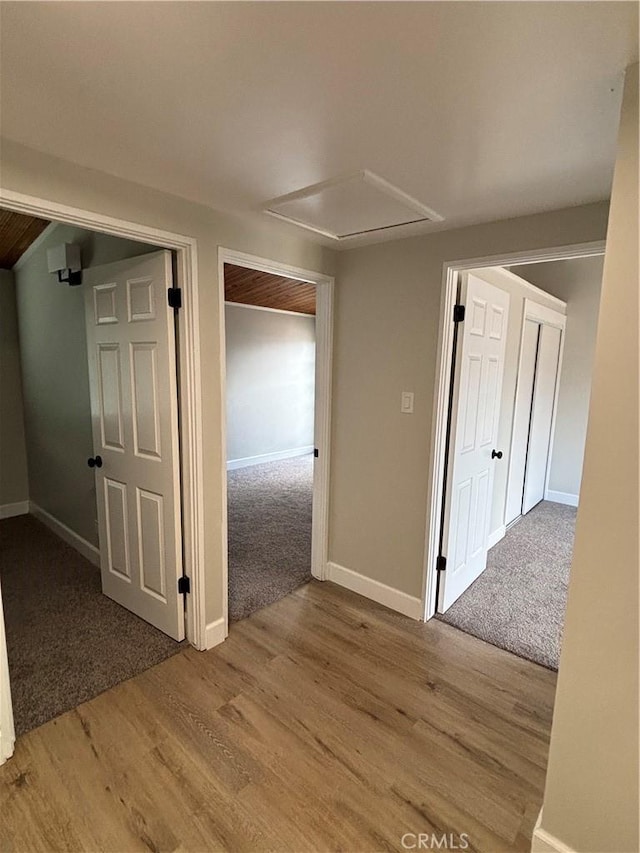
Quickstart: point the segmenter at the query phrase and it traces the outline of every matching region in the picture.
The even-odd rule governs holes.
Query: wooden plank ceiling
[[[225,301],[290,311],[311,315],[316,315],[315,285],[272,274],[249,269],[229,264],[224,264]]]
[[[0,269],[11,269],[27,249],[50,223],[46,220],[0,209]]]

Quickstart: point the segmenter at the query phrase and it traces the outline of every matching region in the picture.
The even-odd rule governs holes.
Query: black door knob
[[[103,461],[100,455],[96,455],[98,456],[88,458],[88,466],[91,468],[98,467],[96,468],[101,468],[103,464]]]
[[[497,451],[493,448],[491,456],[492,459],[496,458],[501,460],[503,455],[502,451]]]

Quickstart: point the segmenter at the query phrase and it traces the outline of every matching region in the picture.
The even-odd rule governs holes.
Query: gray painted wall
[[[549,489],[579,496],[586,438],[592,374],[596,339],[604,257],[594,257],[517,267],[514,271],[537,286],[565,301],[567,305],[567,320],[563,359],[558,397],[555,432],[549,482]]]
[[[0,270],[0,507],[9,504],[27,501],[29,494],[24,427],[23,404],[14,275],[10,270]]]
[[[606,230],[607,204],[594,205],[464,228],[339,252],[336,278],[332,418],[330,531],[329,560],[415,597],[421,596],[424,573],[425,520],[427,516],[431,436],[443,262],[603,239]],[[400,414],[401,390],[415,391],[415,414]]]
[[[61,224],[46,232],[44,239],[14,267],[21,357],[30,499],[90,543],[97,546],[95,478],[86,461],[93,454],[83,288],[58,283],[56,276],[47,272],[46,249],[63,242],[74,242],[81,246],[83,268],[94,266],[146,253],[156,248]]]
[[[235,305],[225,305],[226,344],[227,432],[227,460],[232,461],[311,446],[314,440],[315,332],[315,317],[288,314]]]

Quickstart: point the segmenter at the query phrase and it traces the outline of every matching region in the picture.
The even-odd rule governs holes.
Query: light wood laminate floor
[[[541,804],[556,674],[434,620],[424,625],[410,620],[329,583],[312,583],[232,627],[227,642],[206,653],[188,649],[22,737],[13,758],[0,769],[0,851],[74,850],[151,851],[358,851],[401,850],[404,833],[450,834],[476,851],[529,850],[532,831]]]

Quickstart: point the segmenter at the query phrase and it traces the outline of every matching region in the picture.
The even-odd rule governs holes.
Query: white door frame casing
[[[13,755],[15,742],[15,734],[10,687],[6,642],[1,589],[0,590],[0,766]]]
[[[605,250],[605,241],[592,242],[467,259],[447,261],[443,264],[443,273],[439,322],[437,358],[430,450],[430,462],[428,488],[429,498],[427,509],[422,599],[423,605],[423,617],[425,621],[434,616],[436,611],[437,561],[439,546],[446,465],[445,458],[454,333],[453,313],[457,295],[458,273],[479,268],[520,265],[603,255]]]
[[[316,363],[314,437],[314,445],[318,452],[314,465],[312,528],[312,575],[319,580],[325,580],[328,557],[328,525],[330,448],[334,278],[314,271],[299,268],[219,246],[218,255],[218,271],[220,315],[220,359],[222,375],[222,399],[226,401],[225,289],[224,280],[224,264],[228,263],[254,270],[268,273],[315,285],[316,289]],[[226,418],[222,417],[221,466],[223,472],[223,532],[224,613],[225,625],[228,632],[228,600],[227,483]]]
[[[191,594],[187,596],[186,637],[196,649],[206,649],[204,530],[204,495],[203,482],[201,368],[197,243],[194,238],[17,192],[0,187],[0,206],[12,211],[82,227],[86,229],[174,250],[176,255],[176,285],[183,290],[183,303],[179,315],[178,355],[179,374],[180,463],[182,482],[182,519],[184,568],[191,581]],[[0,733],[5,721],[0,719]],[[8,684],[0,686],[2,693]]]

